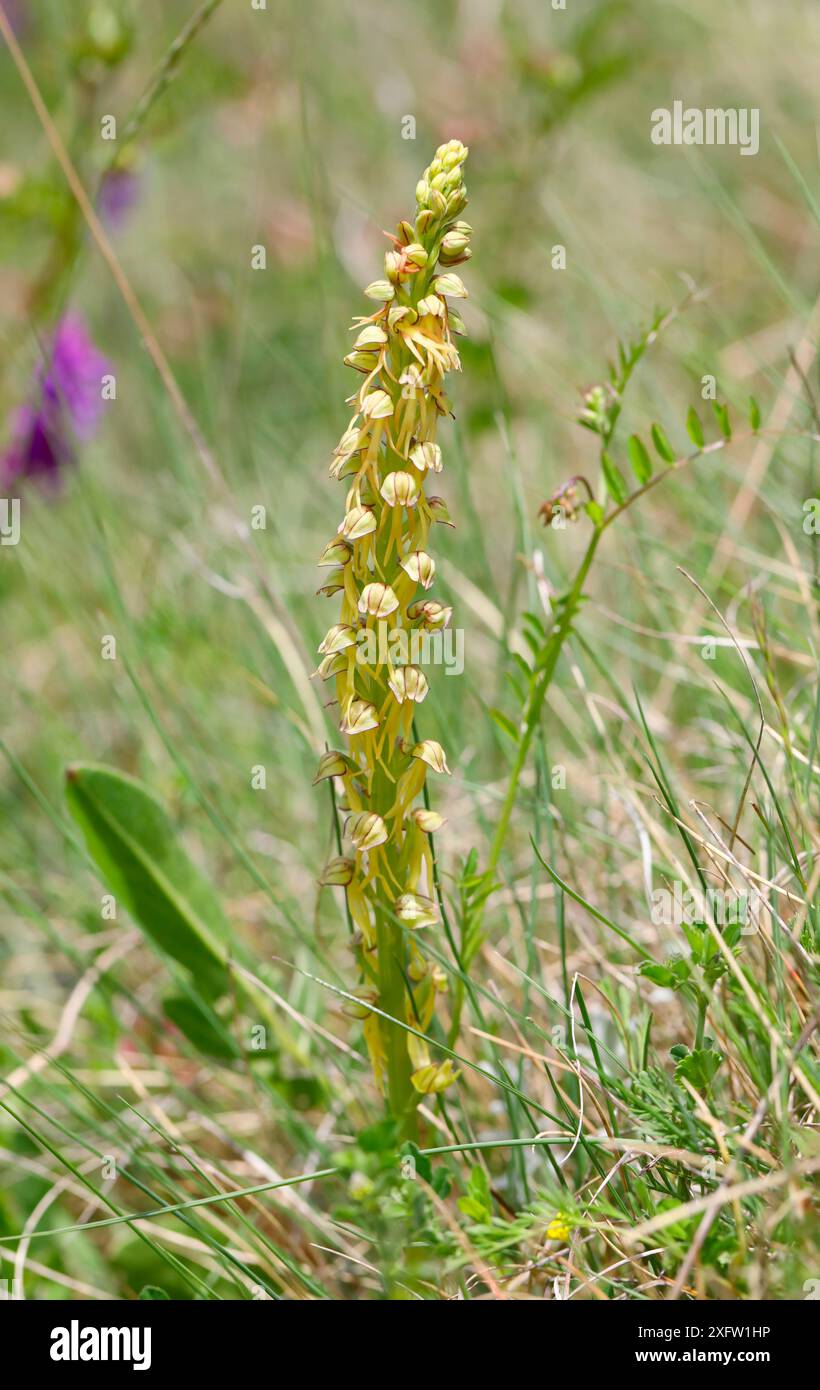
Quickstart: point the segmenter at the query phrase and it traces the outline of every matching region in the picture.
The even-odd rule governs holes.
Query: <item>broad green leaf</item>
[[[641,486],[646,484],[652,476],[653,468],[651,460],[645,445],[637,434],[633,434],[628,440],[627,452],[631,468]]]
[[[194,974],[201,989],[208,994],[222,993],[227,987],[226,957],[229,928],[215,893],[178,843],[173,826],[161,804],[146,787],[133,778],[102,766],[87,764],[68,767],[66,774],[66,797],[69,810],[82,831],[91,854],[108,889],[155,945]]]
[[[617,505],[623,505],[628,495],[626,484],[618,468],[606,452],[602,452],[601,461],[604,478],[608,492]]]
[[[662,427],[656,423],[652,425],[651,431],[653,443],[656,450],[662,459],[666,462],[671,463],[675,461],[676,457],[675,451]]]
[[[694,408],[690,406],[689,410],[687,414],[686,425],[687,434],[697,448],[703,448],[704,444],[704,436],[701,422]]]
[[[651,961],[644,961],[638,968],[638,974],[651,980],[655,983],[669,989],[678,990],[687,982],[691,971],[688,964],[681,956],[670,956],[664,964]]]
[[[675,1069],[675,1077],[679,1080],[684,1077],[696,1090],[704,1090],[708,1088],[722,1061],[722,1054],[712,1049],[705,1048],[692,1051],[678,1062]]]

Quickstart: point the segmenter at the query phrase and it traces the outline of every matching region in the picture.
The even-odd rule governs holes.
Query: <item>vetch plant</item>
[[[379,305],[373,314],[355,320],[356,338],[345,362],[364,377],[352,401],[355,411],[334,453],[330,476],[347,482],[344,517],[318,562],[332,571],[320,594],[341,597],[340,613],[320,644],[319,676],[335,683],[339,727],[348,747],[324,754],[315,779],[343,779],[347,854],[328,863],[321,881],[345,888],[360,974],[356,1012],[361,1015],[375,1077],[404,1133],[413,1134],[419,1096],[442,1091],[458,1076],[450,1059],[434,1061],[419,1034],[428,1032],[438,995],[447,987],[444,972],[426,957],[420,939],[441,920],[436,906],[430,837],[443,824],[442,817],[419,802],[428,773],[450,775],[445,751],[436,740],[416,738],[413,715],[429,693],[428,678],[419,665],[394,659],[397,648],[413,651],[413,634],[441,632],[450,623],[451,608],[429,595],[437,571],[430,537],[436,523],[452,526],[445,502],[429,490],[444,465],[436,436],[439,419],[451,412],[444,386],[447,373],[461,368],[453,336],[465,330],[450,302],[467,296],[455,266],[470,258],[470,227],[459,219],[467,201],[462,171],[468,150],[455,139],[441,146],[417,187],[415,222],[401,221],[385,256],[384,277],[367,286],[365,294]],[[390,641],[375,643],[373,633],[386,624]]]

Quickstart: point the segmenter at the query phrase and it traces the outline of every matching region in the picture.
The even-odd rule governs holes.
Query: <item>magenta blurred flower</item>
[[[121,230],[141,194],[141,180],[138,174],[130,169],[111,169],[103,178],[98,197],[98,212],[104,223],[113,231],[117,232]]]
[[[79,316],[67,315],[59,323],[52,338],[48,360],[35,372],[33,401],[18,410],[11,444],[0,461],[0,479],[4,484],[22,477],[36,477],[56,485],[62,468],[73,461],[76,443],[89,439],[96,429],[103,407],[102,378],[109,370],[109,364],[96,348]]]

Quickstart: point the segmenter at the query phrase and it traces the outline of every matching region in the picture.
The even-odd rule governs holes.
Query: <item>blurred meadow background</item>
[[[115,260],[102,254],[6,44],[0,52],[0,388],[6,497],[21,498],[21,539],[0,549],[3,679],[0,781],[0,1273],[31,1298],[798,1298],[819,1265],[811,1184],[817,1171],[816,961],[817,809],[817,545],[804,504],[818,494],[818,6],[809,0],[650,4],[623,0],[420,0],[416,3],[152,0],[0,0],[71,166],[96,209]],[[531,746],[466,989],[455,1087],[423,1101],[422,1151],[397,1151],[355,1022],[328,986],[355,987],[342,897],[316,880],[337,845],[328,785],[311,786],[319,750],[336,740],[314,653],[330,620],[315,562],[337,525],[341,493],[326,471],[357,383],[341,361],[397,219],[411,215],[416,182],[440,141],[463,140],[473,240],[453,421],[442,422],[443,492],[457,528],[439,530],[437,590],[466,636],[463,675],[434,670],[418,726],[447,748],[453,778],[435,779],[438,871],[456,940],[470,928],[470,872],[483,869],[516,752],[528,652],[580,562],[591,523],[545,528],[538,508],[575,474],[601,495],[599,439],[577,423],[584,395],[661,318],[630,379],[609,454],[628,475],[627,438],[660,424],[677,460],[694,450],[684,422],[694,404],[709,440],[721,435],[701,381],[711,374],[735,424],[732,442],[675,470],[605,531]],[[179,973],[122,909],[113,921],[100,910],[105,888],[64,805],[64,772],[72,761],[102,763],[139,778],[156,793],[229,917],[237,966],[263,983],[214,1028]],[[43,469],[19,437],[65,321],[115,378],[115,393]],[[737,967],[710,972],[679,924],[656,920],[653,893],[698,885],[759,895],[752,932],[729,944]],[[649,137],[652,110],[686,105],[760,109],[760,149],[655,146]],[[685,1086],[670,1049],[691,1047],[698,1007],[667,958],[701,969],[718,1075]],[[443,933],[435,944],[454,990],[459,969]],[[169,1209],[255,1186],[253,1195]],[[758,401],[763,429],[749,428],[749,396]]]

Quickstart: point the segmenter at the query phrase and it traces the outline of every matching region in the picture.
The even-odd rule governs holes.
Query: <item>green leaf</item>
[[[164,1013],[196,1049],[204,1055],[225,1060],[234,1060],[241,1055],[240,1050],[218,1018],[205,1004],[192,997],[174,996],[165,1000],[163,1004]]]
[[[687,434],[697,448],[703,448],[704,444],[704,436],[702,426],[699,418],[694,408],[690,406],[686,420],[686,426]]]
[[[651,478],[653,469],[652,462],[645,446],[638,435],[634,434],[628,439],[627,450],[630,465],[638,481],[642,485],[646,484]]]
[[[713,408],[721,433],[727,441],[731,439],[732,435],[732,430],[729,415],[728,406],[720,402],[714,401]]]
[[[486,1172],[481,1166],[476,1165],[471,1170],[467,1185],[467,1194],[458,1199],[457,1205],[463,1213],[478,1223],[489,1222],[492,1218],[492,1199],[490,1191],[489,1182]]]
[[[69,811],[81,829],[89,851],[107,888],[139,925],[153,944],[193,973],[202,992],[213,996],[227,990],[226,964],[229,929],[216,895],[175,839],[175,831],[162,805],[144,785],[130,777],[100,765],[85,764],[68,767],[66,774],[66,797]]]
[[[671,989],[676,991],[686,984],[690,974],[689,966],[683,958],[678,956],[672,956],[663,964],[651,961],[645,961],[640,964],[637,973],[662,987]]]
[[[652,425],[651,433],[654,446],[661,458],[666,462],[671,463],[675,461],[676,457],[675,451],[662,428],[658,423]]]
[[[170,1300],[170,1295],[163,1289],[155,1285],[145,1285],[141,1290],[138,1296],[139,1301],[163,1301]]]
[[[516,725],[509,717],[499,710],[495,708],[490,708],[488,712],[493,721],[507,734],[512,738],[516,744],[519,740],[519,731]]]
[[[605,482],[608,492],[617,505],[621,505],[625,502],[628,492],[623,476],[606,451],[601,453],[601,463]]]
[[[695,1050],[684,1057],[676,1064],[675,1075],[677,1081],[684,1077],[696,1090],[703,1090],[707,1089],[715,1075],[723,1059],[722,1054],[712,1049],[703,1048]]]
[[[756,432],[760,428],[761,420],[761,414],[759,406],[755,398],[750,395],[749,402],[749,407],[748,411],[749,419],[752,430]]]

